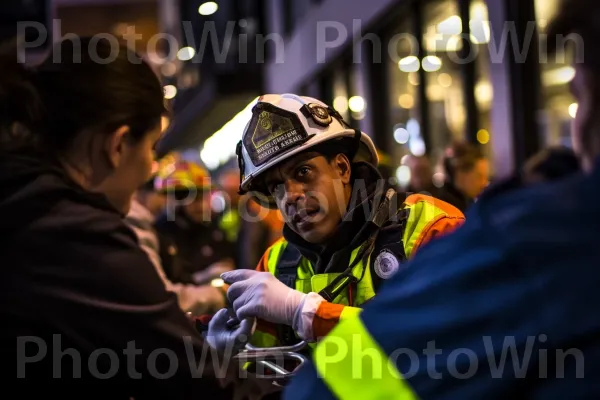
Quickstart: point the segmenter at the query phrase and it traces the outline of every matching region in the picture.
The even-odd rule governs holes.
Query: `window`
[[[347,83],[346,74],[342,66],[338,66],[333,73],[333,85],[332,90],[333,98],[332,107],[338,111],[344,120],[350,123],[350,116],[348,100],[349,98],[349,92]]]
[[[460,36],[462,29],[462,23],[456,0],[434,0],[426,3],[424,10],[424,25],[423,40],[424,56],[421,62],[421,67],[425,72],[427,86],[425,91],[429,106],[430,133],[429,138],[431,148],[429,152],[436,160],[442,153],[444,148],[453,140],[465,140],[466,111],[464,103],[464,89],[459,51],[463,48]]]
[[[420,65],[417,41],[411,33],[415,30],[411,22],[413,19],[411,14],[405,15],[405,20],[400,22],[396,27],[386,43],[390,43],[390,55],[386,60],[389,64],[387,68],[389,87],[389,135],[393,138],[392,145],[389,149],[389,158],[395,162],[390,168],[400,168],[402,157],[410,153],[421,155],[425,154],[426,150],[421,130],[421,101],[419,88],[421,83],[419,75]],[[407,183],[400,180],[402,184]]]
[[[493,91],[490,73],[490,53],[488,48],[491,36],[491,30],[489,21],[488,10],[484,0],[472,0],[469,11],[470,15],[470,20],[471,42],[477,46],[476,73],[476,81],[474,90],[478,114],[478,123],[477,140],[482,146],[486,155],[490,161],[490,165],[493,165],[493,153],[491,145],[491,112],[493,101]]]
[[[570,146],[570,129],[571,121],[577,110],[577,105],[569,90],[569,83],[575,75],[575,70],[570,64],[565,54],[560,54],[550,57],[544,57],[543,48],[540,54],[540,62],[542,93],[540,118],[541,144],[547,146],[561,145]],[[549,21],[557,11],[559,0],[534,0],[537,24],[540,35],[546,32]]]

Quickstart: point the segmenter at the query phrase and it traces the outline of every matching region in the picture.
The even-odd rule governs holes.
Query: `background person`
[[[437,193],[437,197],[453,205],[462,211],[465,212],[474,201],[483,191],[489,185],[489,162],[478,146],[465,142],[456,142],[446,149],[443,160],[443,167],[445,174],[445,182],[443,187]]]
[[[410,193],[417,193],[428,194],[435,197],[439,189],[434,186],[433,181],[433,169],[429,158],[425,156],[420,156],[408,155],[405,161],[405,165],[409,167],[410,173],[409,187],[405,190]]]
[[[566,147],[550,147],[539,152],[527,161],[523,169],[524,180],[529,183],[533,183],[559,180],[581,171],[581,166],[576,154],[573,150]]]
[[[160,254],[166,276],[174,283],[200,284],[209,283],[222,273],[234,269],[234,261],[236,257],[235,245],[228,240],[227,234],[219,225],[219,219],[213,212],[211,206],[211,197],[214,186],[208,171],[199,165],[188,161],[181,160],[166,166],[164,171],[160,171],[155,181],[156,189],[167,197],[167,209],[157,220],[156,225],[161,249]]]

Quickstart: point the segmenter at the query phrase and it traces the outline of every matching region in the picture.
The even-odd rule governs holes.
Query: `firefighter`
[[[591,51],[574,63],[576,74],[570,86],[580,107],[573,124],[573,144],[584,169],[561,179],[486,193],[472,207],[465,225],[452,236],[436,241],[410,263],[403,272],[394,276],[359,316],[340,323],[313,353],[313,363],[305,367],[287,389],[284,398],[289,400],[374,398],[381,399],[497,399],[600,398],[600,348],[600,320],[597,309],[600,299],[600,249],[597,232],[600,225],[600,141],[599,96],[600,54]],[[560,39],[575,34],[580,43],[595,44],[600,40],[600,3],[596,0],[565,0],[547,34],[551,46],[562,46]]]
[[[218,221],[211,208],[210,201],[213,184],[208,171],[198,164],[184,160],[178,160],[171,164],[165,164],[155,180],[156,191],[167,195],[167,205],[165,213],[159,217],[156,224],[160,245],[160,254],[167,277],[175,283],[198,284],[210,283],[212,277],[218,277],[220,273],[234,268],[233,261],[235,257],[234,245],[228,239],[226,233],[219,226]]]
[[[373,297],[382,283],[398,272],[423,244],[435,237],[452,231],[464,221],[464,215],[453,206],[428,196],[414,195],[404,198],[388,187],[377,169],[377,153],[371,139],[365,133],[351,129],[335,110],[316,99],[289,94],[261,96],[253,110],[253,115],[238,146],[238,155],[241,172],[241,193],[250,192],[261,204],[280,210],[286,221],[282,238],[266,251],[256,270],[239,270],[226,273],[221,276],[229,284],[228,297],[240,325],[230,328],[229,310],[221,310],[211,320],[208,335],[209,343],[220,350],[234,343],[243,334],[248,335],[255,324],[249,322],[257,318],[257,329],[252,336],[251,343],[262,347],[295,343],[301,339],[312,343],[327,334],[340,320],[358,314],[363,304]]]

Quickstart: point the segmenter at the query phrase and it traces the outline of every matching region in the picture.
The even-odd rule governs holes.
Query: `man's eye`
[[[302,167],[298,169],[297,174],[299,177],[303,177],[310,173],[310,169],[307,167]]]

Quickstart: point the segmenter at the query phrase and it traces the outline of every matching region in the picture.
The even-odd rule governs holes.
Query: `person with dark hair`
[[[211,206],[211,198],[214,187],[210,173],[199,164],[183,160],[179,160],[168,166],[164,174],[159,171],[154,187],[167,198],[167,208],[159,217],[155,225],[160,241],[160,254],[167,277],[176,283],[193,284],[208,284],[222,273],[235,268],[236,250],[234,242],[229,240],[225,231],[219,226],[219,222]]]
[[[418,193],[427,194],[436,197],[439,191],[433,184],[433,170],[429,158],[426,156],[420,156],[408,155],[404,161],[404,165],[408,167],[410,171],[410,179],[409,184],[406,190],[410,193]]]
[[[479,196],[489,183],[489,162],[477,146],[466,142],[456,142],[446,149],[443,159],[443,167],[445,175],[445,182],[443,188],[436,192],[436,196],[465,212],[475,199]]]
[[[285,400],[374,398],[383,399],[527,399],[600,398],[600,316],[596,308],[600,301],[600,248],[598,236],[600,219],[600,53],[587,50],[584,58],[574,62],[576,73],[571,88],[580,106],[573,127],[574,148],[582,164],[582,171],[556,180],[484,194],[471,208],[464,225],[453,234],[432,243],[389,281],[360,314],[342,321],[315,349],[313,360],[301,370],[286,389]],[[550,44],[565,43],[564,38],[576,33],[591,50],[600,40],[600,3],[596,0],[563,0],[549,29]]]
[[[46,60],[35,68],[26,69],[16,62],[15,52],[2,58],[3,72],[0,78],[0,220],[2,265],[0,295],[0,356],[4,390],[18,386],[20,397],[59,396],[63,398],[196,398],[199,390],[210,390],[210,382],[193,378],[198,361],[203,353],[203,340],[178,304],[176,296],[168,291],[146,255],[139,247],[134,234],[123,221],[135,192],[150,176],[154,146],[161,136],[161,118],[165,113],[163,90],[159,80],[148,64],[124,45],[113,46],[107,40],[80,39],[80,47],[71,40],[59,42]],[[52,60],[58,51],[62,57],[59,63]],[[170,357],[155,357],[166,352]]]
[[[550,147],[539,152],[527,161],[523,169],[523,178],[526,183],[531,183],[553,181],[564,178],[581,171],[581,167],[580,162],[576,154],[573,150],[566,147]]]

